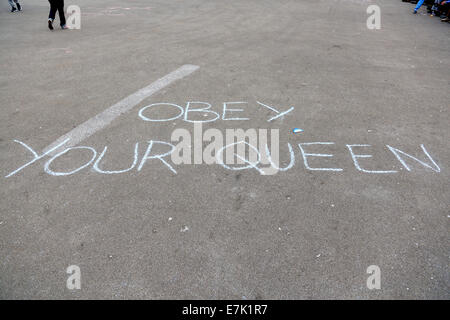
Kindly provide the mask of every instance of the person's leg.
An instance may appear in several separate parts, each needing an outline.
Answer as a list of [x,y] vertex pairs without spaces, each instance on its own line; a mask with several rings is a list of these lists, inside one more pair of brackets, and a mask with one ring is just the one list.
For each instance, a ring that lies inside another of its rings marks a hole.
[[19,0],[14,0],[15,3],[18,10],[19,11],[23,10],[22,9],[22,8],[19,2],[17,1]]
[[57,9],[56,5],[55,0],[49,0],[50,5],[49,20],[52,19],[50,20],[54,21],[56,14]]
[[414,10],[414,13],[418,13],[417,12],[423,4],[425,0],[419,0]]
[[11,7],[11,12],[13,12],[17,11],[17,9],[14,4],[13,0],[8,0],[9,3]]
[[57,7],[59,15],[60,21],[60,26],[63,27],[66,25],[66,22],[64,10],[64,0],[58,0],[58,7]]
[[53,30],[53,26],[52,24],[55,18],[56,12],[57,7],[56,6],[55,0],[49,0],[50,5],[50,9],[48,22],[48,26],[50,30]]
[[[443,17],[445,14],[444,4],[443,6],[440,2],[439,5],[438,6],[438,10],[441,16],[442,19]],[[443,1],[439,1],[441,2]]]
[[441,5],[441,11],[443,14],[440,21],[447,22],[450,20],[450,3],[446,3],[443,5]]
[[439,9],[439,4],[440,4],[439,0],[435,0],[433,5],[431,9],[433,15],[436,15],[434,16],[438,15]]

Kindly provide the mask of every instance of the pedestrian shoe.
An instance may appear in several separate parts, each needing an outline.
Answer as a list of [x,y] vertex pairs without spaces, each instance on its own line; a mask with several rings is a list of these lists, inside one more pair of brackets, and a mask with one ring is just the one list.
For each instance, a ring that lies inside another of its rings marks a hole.
[[417,11],[415,10],[414,9],[413,14],[417,14]]
[[48,28],[51,30],[55,29],[53,27],[53,23],[52,25],[53,22],[50,18],[48,21]]
[[61,28],[63,30],[69,29],[66,25],[62,25]]
[[449,22],[450,20],[450,18],[448,17],[444,17],[446,18],[442,18],[441,21],[444,22]]
[[14,7],[11,9],[11,13],[13,13],[18,10]]
[[18,11],[22,11],[22,8],[20,4],[18,3],[16,3]]

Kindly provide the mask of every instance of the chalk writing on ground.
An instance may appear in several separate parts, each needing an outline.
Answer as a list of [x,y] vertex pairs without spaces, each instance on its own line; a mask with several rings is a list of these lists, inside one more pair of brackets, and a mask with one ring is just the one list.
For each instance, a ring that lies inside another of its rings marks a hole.
[[[38,162],[47,174],[58,177],[75,175],[90,169],[90,173],[104,175],[125,174],[132,171],[140,172],[146,169],[146,163],[156,162],[167,169],[168,174],[176,175],[182,164],[191,164],[191,150],[195,150],[193,164],[219,165],[226,170],[254,170],[263,175],[270,175],[280,172],[288,172],[296,168],[311,171],[340,174],[351,170],[342,168],[337,161],[333,166],[320,165],[320,159],[328,158],[327,164],[334,160],[334,156],[329,150],[336,143],[331,141],[322,141],[300,142],[295,145],[287,142],[284,146],[279,145],[278,129],[270,129],[271,133],[270,148],[267,137],[267,129],[259,129],[259,135],[251,130],[233,129],[234,137],[230,140],[223,141],[223,134],[217,129],[201,130],[201,123],[220,121],[250,121],[249,115],[245,115],[246,102],[223,102],[220,112],[212,110],[212,105],[207,102],[187,102],[185,107],[172,103],[161,102],[147,105],[138,111],[138,119],[148,122],[166,122],[178,119],[194,124],[194,143],[191,147],[189,132],[185,129],[175,129],[170,141],[143,139],[130,145],[129,163],[122,168],[105,168],[102,163],[108,156],[108,145],[98,150],[91,146],[81,145],[69,146],[70,136],[47,151],[39,152],[21,140],[14,140],[18,145],[27,150],[31,157],[23,160],[24,164],[7,174],[4,178],[10,178]],[[422,143],[406,147],[384,145],[387,153],[392,157],[378,157],[371,151],[372,146],[368,144],[342,144],[339,150],[347,153],[353,166],[353,171],[362,174],[395,174],[404,169],[407,173],[417,169],[426,172],[440,173],[441,169],[436,159]],[[286,116],[291,115],[295,108],[291,107],[279,108],[257,101],[255,105],[271,113],[265,121],[278,123]],[[54,168],[62,168],[75,153],[89,154],[88,160],[77,167],[65,170]],[[174,115],[165,118],[157,115],[162,106],[165,112],[174,111]],[[285,166],[280,165],[279,158],[289,159]],[[200,120],[193,115],[201,112],[205,117]],[[244,138],[234,140],[237,132]],[[234,151],[246,149],[250,151],[246,153]],[[246,140],[253,133],[255,140]],[[188,139],[179,139],[184,135],[188,135]],[[205,141],[211,142],[203,147]],[[260,139],[259,144],[256,139],[258,135]],[[380,167],[387,169],[373,170]],[[306,139],[304,133],[301,139]],[[200,147],[196,146],[195,142],[199,143]],[[182,150],[183,156],[179,156]]]

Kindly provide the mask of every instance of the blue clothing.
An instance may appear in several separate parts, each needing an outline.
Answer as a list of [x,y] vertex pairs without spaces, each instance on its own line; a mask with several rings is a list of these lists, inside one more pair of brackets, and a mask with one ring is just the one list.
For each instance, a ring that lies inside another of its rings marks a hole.
[[423,4],[425,0],[419,0],[414,10],[414,11],[418,11]]

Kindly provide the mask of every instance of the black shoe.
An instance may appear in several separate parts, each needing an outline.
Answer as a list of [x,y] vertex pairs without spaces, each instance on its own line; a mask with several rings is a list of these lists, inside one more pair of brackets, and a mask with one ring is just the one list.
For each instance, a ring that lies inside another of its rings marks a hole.
[[22,8],[20,4],[18,3],[16,3],[16,4],[18,11],[22,11]]
[[48,28],[51,30],[55,29],[53,27],[53,23],[52,25],[53,21],[49,19],[48,22]]
[[18,10],[14,7],[11,9],[11,13],[13,13]]

